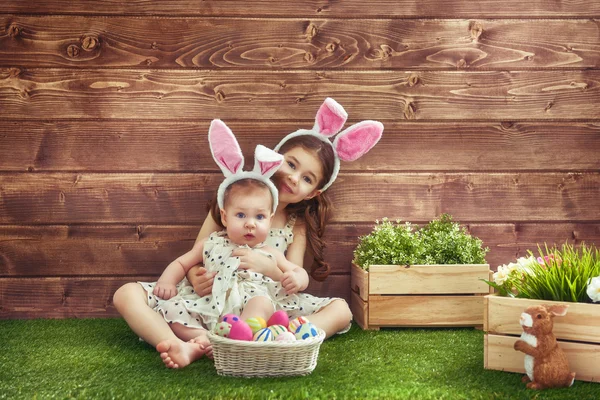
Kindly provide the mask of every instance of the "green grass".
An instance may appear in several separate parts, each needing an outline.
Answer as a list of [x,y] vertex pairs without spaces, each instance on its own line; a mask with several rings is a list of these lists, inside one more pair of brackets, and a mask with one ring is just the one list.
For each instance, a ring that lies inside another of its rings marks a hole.
[[311,375],[304,377],[257,379],[218,377],[211,360],[203,359],[182,370],[167,370],[155,350],[138,339],[121,319],[65,320],[0,320],[0,398],[13,399],[71,398],[180,399],[184,398],[287,399],[367,399],[371,398],[442,399],[600,399],[600,384],[576,381],[572,388],[538,392],[525,389],[521,375],[483,369],[483,332],[471,329],[394,329],[378,331],[363,331],[356,327],[346,334],[323,342],[317,367]]

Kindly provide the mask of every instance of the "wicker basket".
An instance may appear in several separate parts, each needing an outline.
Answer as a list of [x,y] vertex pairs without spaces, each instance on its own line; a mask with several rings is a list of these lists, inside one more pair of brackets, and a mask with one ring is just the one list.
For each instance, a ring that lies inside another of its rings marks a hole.
[[311,373],[316,366],[320,346],[325,337],[325,332],[319,329],[317,337],[309,339],[290,342],[279,342],[275,341],[267,342],[241,341],[224,338],[209,332],[208,337],[213,347],[213,353],[215,366],[219,375],[245,377],[271,377],[307,375]]

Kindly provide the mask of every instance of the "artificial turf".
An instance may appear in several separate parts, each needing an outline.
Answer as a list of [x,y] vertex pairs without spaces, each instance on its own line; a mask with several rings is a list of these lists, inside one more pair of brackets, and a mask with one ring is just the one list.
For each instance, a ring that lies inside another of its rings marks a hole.
[[329,339],[322,344],[317,367],[310,376],[301,377],[253,379],[224,377],[217,375],[212,361],[204,358],[182,370],[169,370],[164,367],[158,354],[152,347],[139,341],[121,319],[71,319],[67,320],[0,320],[0,399],[72,398],[161,399],[205,398],[218,399],[396,399],[600,399],[600,384],[577,381],[571,388],[546,390],[539,392],[526,389],[521,381],[521,375],[483,369],[483,332],[472,329],[395,329],[376,331],[363,331],[355,326],[346,334]]

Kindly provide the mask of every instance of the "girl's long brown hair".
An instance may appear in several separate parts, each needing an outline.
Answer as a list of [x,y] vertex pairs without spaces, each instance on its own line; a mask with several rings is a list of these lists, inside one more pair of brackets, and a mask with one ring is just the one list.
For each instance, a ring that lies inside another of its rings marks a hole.
[[[330,273],[330,265],[324,261],[324,251],[326,244],[323,238],[326,226],[331,216],[331,202],[324,191],[313,198],[292,204],[288,204],[285,211],[295,214],[305,222],[306,230],[307,246],[314,258],[310,274],[316,281],[324,281]],[[311,135],[302,135],[291,138],[281,146],[279,152],[283,154],[296,147],[300,147],[314,154],[320,160],[323,170],[323,179],[318,183],[317,188],[323,187],[325,183],[329,181],[334,169],[334,155],[332,146]],[[223,227],[218,206],[215,195],[207,207],[216,223]],[[274,180],[282,178],[277,173],[273,176]]]

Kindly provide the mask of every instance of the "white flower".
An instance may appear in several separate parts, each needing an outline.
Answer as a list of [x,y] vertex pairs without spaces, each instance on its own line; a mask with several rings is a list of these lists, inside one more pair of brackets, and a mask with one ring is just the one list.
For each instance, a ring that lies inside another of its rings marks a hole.
[[494,282],[498,285],[503,285],[505,281],[506,281],[508,277],[510,272],[506,266],[502,265],[498,266],[497,273],[496,271],[493,275]]
[[593,302],[599,302],[600,300],[600,276],[592,278],[588,281],[587,292],[587,294]]
[[522,257],[517,260],[519,267],[518,269],[524,273],[528,275],[534,275],[534,270],[533,268],[537,267],[539,264],[536,258],[532,256],[528,257]]

